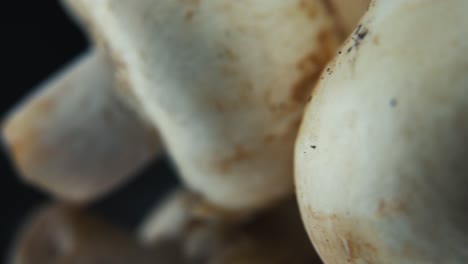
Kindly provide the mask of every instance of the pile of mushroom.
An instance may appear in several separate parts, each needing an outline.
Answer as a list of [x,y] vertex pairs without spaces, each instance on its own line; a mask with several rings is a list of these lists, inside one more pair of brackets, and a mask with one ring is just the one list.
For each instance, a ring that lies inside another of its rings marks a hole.
[[[48,82],[10,114],[3,125],[3,137],[19,173],[28,182],[52,194],[59,202],[44,209],[26,222],[12,249],[10,263],[150,263],[337,263],[468,263],[468,166],[464,159],[468,154],[468,67],[467,17],[468,2],[463,0],[328,0],[62,0],[66,9],[86,31],[93,45],[89,51]],[[176,190],[143,221],[140,229],[133,234],[87,215],[85,206],[122,185],[142,167],[164,151],[171,157],[186,187]]]

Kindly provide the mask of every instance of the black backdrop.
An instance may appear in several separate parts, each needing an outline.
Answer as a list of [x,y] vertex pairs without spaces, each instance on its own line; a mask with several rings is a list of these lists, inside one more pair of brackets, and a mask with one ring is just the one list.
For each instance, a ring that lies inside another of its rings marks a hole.
[[[1,77],[3,81],[0,91],[0,115],[3,116],[16,103],[49,75],[71,60],[87,48],[87,41],[82,33],[66,15],[57,0],[46,0],[44,1],[5,1],[0,8],[1,30]],[[163,193],[178,183],[171,166],[166,157],[152,164],[137,177],[132,179],[130,183],[91,206],[91,210],[126,228],[130,229],[134,227],[145,213]],[[51,200],[46,194],[32,187],[26,185],[18,178],[3,147],[0,156],[0,203],[1,207],[0,220],[0,263],[4,260],[6,251],[11,242],[16,230],[30,210],[41,204]]]

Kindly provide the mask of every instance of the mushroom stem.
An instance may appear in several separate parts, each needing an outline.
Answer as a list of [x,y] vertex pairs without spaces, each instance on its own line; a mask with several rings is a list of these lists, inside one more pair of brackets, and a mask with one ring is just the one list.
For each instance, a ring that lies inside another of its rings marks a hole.
[[144,122],[117,97],[114,86],[112,69],[102,51],[94,50],[84,55],[43,85],[23,103],[17,106],[3,123],[3,139],[11,152],[18,171],[27,182],[41,187],[62,199],[77,202],[88,202],[108,192],[126,180],[160,152],[161,144],[153,128],[149,128]]

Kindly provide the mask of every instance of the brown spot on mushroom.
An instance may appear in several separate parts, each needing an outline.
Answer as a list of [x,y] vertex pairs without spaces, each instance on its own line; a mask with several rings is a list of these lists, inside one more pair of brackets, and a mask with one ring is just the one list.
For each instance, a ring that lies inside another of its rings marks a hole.
[[345,259],[347,263],[379,263],[379,249],[378,242],[375,240],[376,232],[372,224],[359,219],[354,219],[350,216],[346,215],[331,214],[317,213],[311,207],[307,208],[304,216],[304,220],[308,229],[308,233],[320,255],[324,259],[333,263],[342,263]]
[[295,120],[291,122],[290,126],[290,130],[294,131],[293,132],[293,133],[297,133],[298,130],[302,122],[302,118],[300,117]]
[[301,0],[299,1],[300,9],[301,9],[305,11],[309,18],[311,18],[311,19],[316,17],[318,13],[317,6],[315,2],[316,1],[306,0]]
[[348,233],[343,240],[343,248],[347,255],[347,261],[353,263],[354,263],[360,259],[360,257],[359,253],[360,253],[365,250],[366,251],[372,253],[370,254],[375,254],[376,251],[377,253],[377,248],[371,244],[367,242],[360,243],[356,243],[350,239],[354,236],[350,233]]
[[224,59],[225,58],[229,60],[236,60],[237,58],[236,54],[228,47],[225,47],[223,50]]
[[225,104],[224,104],[221,102],[216,100],[215,102],[214,100],[214,105],[215,109],[219,112],[224,112],[226,111],[226,107]]
[[281,118],[284,116],[281,114],[291,113],[287,110],[292,108],[290,107],[297,107],[293,104],[289,104],[285,102],[280,101],[280,102],[274,99],[272,90],[267,90],[264,97],[263,98],[263,103],[265,104],[269,111],[274,112],[277,118]]
[[338,34],[341,40],[345,38],[347,34],[343,25],[345,25],[344,24],[340,15],[338,14],[337,9],[332,1],[328,0],[321,0],[321,2],[324,7],[326,12],[331,16],[333,21],[335,22],[334,24],[334,28]]
[[337,16],[336,15],[336,9],[333,3],[329,0],[321,0],[321,1],[327,12],[328,13],[331,15]]
[[240,71],[239,70],[236,66],[236,64],[231,61],[226,60],[224,56],[226,55],[224,53],[220,53],[219,56],[221,60],[225,60],[223,61],[225,62],[220,65],[220,69],[222,72],[224,74],[228,76],[238,76],[240,75]]
[[269,134],[267,135],[266,135],[264,139],[265,143],[269,144],[270,143],[271,143],[276,140],[277,136],[278,135],[273,134]]
[[194,14],[194,10],[192,9],[188,9],[190,10],[186,10],[184,16],[184,17],[186,21],[191,20],[191,18],[192,18]]
[[[25,135],[17,136],[15,131],[17,131],[14,124],[12,125],[14,126],[8,125],[3,129],[4,136],[7,140],[9,146],[9,150],[13,158],[13,160],[16,164],[17,169],[21,170],[23,168],[27,167],[29,162],[29,150],[36,145],[36,140],[38,137],[39,132],[34,129],[28,130]],[[21,172],[21,174],[27,177],[29,175],[25,172]],[[39,157],[43,158],[47,155],[42,155]],[[39,163],[41,161],[35,160]]]
[[379,203],[377,210],[378,215],[382,216],[392,214],[399,214],[403,213],[407,210],[407,206],[405,202],[401,201],[391,201],[381,200]]
[[[60,102],[52,99],[55,98],[60,98],[67,95],[68,89],[60,89],[52,96],[43,97],[30,103],[29,110],[25,113],[20,114],[16,113],[14,117],[2,125],[2,129],[3,135],[6,140],[16,166],[27,179],[30,174],[23,170],[29,168],[31,163],[40,163],[45,160],[49,159],[56,153],[56,149],[52,147],[44,147],[48,144],[41,143],[46,135],[44,134],[42,129],[44,120],[36,118],[42,116],[46,117],[57,112],[55,108],[59,106]],[[36,155],[32,152],[37,151],[36,149],[38,145],[42,147],[40,151],[42,155]],[[34,156],[34,160],[30,159]]]
[[376,45],[379,45],[380,43],[380,38],[378,36],[374,36],[372,40],[374,41],[372,42]]
[[331,47],[335,47],[337,40],[336,36],[327,30],[320,32],[317,37],[317,41],[319,46],[318,53],[314,51],[308,54],[299,61],[297,65],[297,68],[300,74],[299,78],[294,84],[292,88],[292,92],[291,96],[295,101],[300,102],[305,102],[309,97],[307,96],[310,92],[318,79],[322,71],[323,66],[333,57],[335,50]]
[[196,193],[193,193],[189,196],[190,200],[190,204],[189,209],[191,214],[193,218],[189,226],[187,232],[190,232],[190,229],[195,228],[199,224],[205,222],[208,220],[214,221],[235,222],[240,222],[242,219],[247,217],[244,211],[232,210],[233,209],[228,210],[222,207],[212,203],[200,194]]
[[[108,47],[104,50],[107,52],[107,57],[111,64],[114,70],[114,74],[116,89],[119,94],[120,94],[120,98],[125,98],[125,102],[133,106],[137,106],[141,105],[140,99],[136,96],[132,88],[132,84],[128,76],[128,67],[126,63],[121,59],[117,52],[113,51],[107,44],[107,42],[103,42]],[[144,52],[140,51],[140,56],[144,56]],[[134,108],[137,109],[137,107]]]
[[288,124],[288,128],[284,130],[286,131],[285,132],[281,132],[273,133],[265,135],[264,140],[265,143],[272,143],[276,141],[286,142],[284,143],[288,145],[290,141],[296,137],[297,134],[302,121],[300,117],[296,119],[295,119]]
[[178,0],[181,2],[186,5],[185,6],[183,13],[183,16],[185,21],[190,21],[193,17],[200,4],[200,0]]
[[377,210],[379,214],[379,215],[383,215],[385,211],[386,206],[386,202],[383,200],[379,202],[378,210]]
[[320,73],[319,71],[312,71],[308,73],[303,75],[293,86],[293,92],[292,97],[295,101],[302,102],[309,92],[309,91],[315,83]]
[[135,106],[141,105],[140,99],[135,95],[131,87],[133,87],[132,86],[128,78],[128,76],[126,72],[124,72],[116,70],[114,74],[115,75],[116,89],[121,96],[121,98],[125,98],[125,101],[129,103],[130,105]]
[[49,99],[44,99],[46,100],[40,100],[34,107],[36,111],[37,112],[41,112],[45,114],[52,112],[53,110],[56,106],[57,102]]
[[217,166],[220,172],[224,174],[228,171],[232,169],[235,165],[245,161],[248,160],[252,159],[255,155],[254,151],[246,147],[241,145],[237,145],[234,149],[232,153],[226,157],[222,158],[217,162]]
[[248,80],[244,80],[240,82],[239,99],[240,105],[245,107],[246,105],[251,104],[254,102],[254,98],[251,96],[253,88],[252,82]]

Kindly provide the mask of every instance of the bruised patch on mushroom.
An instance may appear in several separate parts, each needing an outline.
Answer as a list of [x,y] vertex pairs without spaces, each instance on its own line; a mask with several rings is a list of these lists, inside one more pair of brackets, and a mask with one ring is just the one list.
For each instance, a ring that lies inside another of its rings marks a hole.
[[333,259],[337,261],[331,263],[340,263],[340,260],[346,259],[348,263],[362,263],[363,260],[366,263],[378,263],[379,244],[372,239],[378,234],[371,223],[363,223],[362,220],[354,219],[348,215],[328,214],[315,212],[312,208],[308,207],[303,217],[307,227],[309,235],[322,258],[329,260]]
[[235,166],[241,163],[242,161],[251,160],[256,156],[256,152],[253,150],[247,147],[241,145],[237,145],[233,150],[233,152],[229,155],[217,161],[217,167],[219,171],[225,173],[230,170]]
[[377,211],[379,216],[383,216],[389,214],[400,214],[404,213],[407,209],[407,204],[403,201],[391,201],[381,200],[379,203]]
[[323,69],[323,66],[334,56],[335,50],[331,48],[337,41],[336,37],[328,31],[321,31],[317,37],[317,42],[320,48],[306,55],[298,62],[297,66],[300,76],[293,86],[291,97],[298,102],[304,102],[309,99],[308,95],[319,78]]
[[299,3],[301,9],[305,11],[308,16],[308,17],[312,19],[316,17],[318,13],[319,13],[317,9],[318,7],[315,3],[315,1],[307,0],[300,0]]

